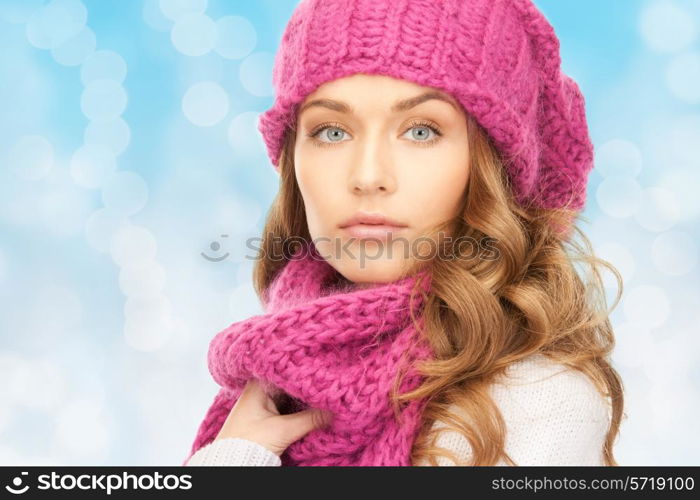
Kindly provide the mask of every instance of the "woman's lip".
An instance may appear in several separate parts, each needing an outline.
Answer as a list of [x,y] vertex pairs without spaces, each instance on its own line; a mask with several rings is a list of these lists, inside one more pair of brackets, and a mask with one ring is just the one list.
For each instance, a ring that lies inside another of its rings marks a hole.
[[396,233],[406,228],[405,227],[383,224],[355,224],[342,228],[345,230],[353,237],[361,239],[368,238],[384,240],[388,238],[389,234]]

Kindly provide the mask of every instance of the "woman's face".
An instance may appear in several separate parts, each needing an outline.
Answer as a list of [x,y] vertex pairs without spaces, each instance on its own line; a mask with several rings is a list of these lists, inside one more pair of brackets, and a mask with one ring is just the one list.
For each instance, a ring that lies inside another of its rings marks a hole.
[[[453,218],[460,208],[469,173],[469,157],[466,116],[461,105],[448,94],[410,82],[382,75],[356,74],[325,83],[307,97],[299,108],[294,156],[296,179],[304,200],[310,235],[321,255],[346,278],[363,286],[394,281],[407,266],[416,260],[424,260],[435,253],[435,245],[423,246],[427,238],[436,241],[437,237],[430,227]],[[359,212],[383,215],[404,227],[392,227],[364,224],[344,228],[344,222]]]

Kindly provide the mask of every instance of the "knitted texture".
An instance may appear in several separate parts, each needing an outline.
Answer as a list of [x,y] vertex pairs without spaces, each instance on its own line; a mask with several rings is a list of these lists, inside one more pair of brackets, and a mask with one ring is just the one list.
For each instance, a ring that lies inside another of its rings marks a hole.
[[215,438],[248,380],[254,377],[262,381],[271,397],[283,392],[292,402],[279,412],[283,414],[312,407],[332,412],[333,418],[328,427],[314,430],[292,444],[281,456],[282,466],[410,465],[410,454],[415,436],[420,428],[425,399],[400,403],[397,420],[390,398],[390,392],[399,372],[406,374],[399,389],[402,393],[417,388],[422,378],[415,370],[414,362],[432,356],[431,348],[419,335],[410,317],[409,307],[412,303],[420,327],[423,301],[430,287],[430,275],[425,271],[388,283],[380,283],[371,288],[339,288],[332,285],[335,269],[320,256],[313,243],[300,246],[267,289],[263,303],[266,313],[234,323],[216,335],[209,345],[208,360],[210,373],[221,387],[199,428],[189,456]]
[[[505,451],[519,466],[605,466],[603,450],[612,415],[612,405],[609,397],[602,397],[591,380],[581,372],[537,353],[510,364],[503,376],[490,385],[490,394],[500,411],[506,427]],[[209,444],[193,455],[189,464],[224,466],[233,465],[279,465],[279,457],[256,443],[242,439],[220,439],[215,442],[213,451]],[[454,453],[459,463],[471,463],[474,458],[471,444],[461,433],[447,428],[437,435],[436,446]],[[441,455],[437,458],[437,465],[444,466],[456,465],[450,458]],[[458,404],[452,404],[448,410],[455,415],[463,411]],[[419,466],[431,466],[430,460],[426,457],[413,464]],[[436,430],[447,425],[439,420],[432,424]],[[502,459],[495,465],[510,465]]]
[[293,13],[284,31],[273,67],[274,104],[260,116],[258,125],[272,163],[279,172],[279,158],[286,130],[296,127],[298,105],[322,83],[357,73],[386,75],[442,90],[454,96],[489,134],[503,161],[517,202],[548,208],[581,209],[585,206],[587,177],[593,166],[593,148],[586,123],[584,98],[576,82],[561,71],[559,40],[549,22],[530,0],[302,0]]

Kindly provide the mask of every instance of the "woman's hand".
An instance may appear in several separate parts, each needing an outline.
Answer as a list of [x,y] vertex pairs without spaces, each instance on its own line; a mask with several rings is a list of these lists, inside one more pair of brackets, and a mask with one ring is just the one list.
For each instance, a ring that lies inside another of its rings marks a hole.
[[279,456],[294,442],[300,439],[312,430],[327,426],[331,420],[331,414],[323,410],[312,408],[286,415],[280,415],[275,403],[267,394],[258,379],[251,379],[247,383],[215,439],[219,439],[236,437],[256,442],[262,445]]

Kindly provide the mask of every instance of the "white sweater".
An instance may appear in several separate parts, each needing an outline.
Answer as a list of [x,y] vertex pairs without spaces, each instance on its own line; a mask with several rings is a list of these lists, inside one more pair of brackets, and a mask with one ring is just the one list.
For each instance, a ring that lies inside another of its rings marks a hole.
[[[517,465],[604,465],[602,450],[611,417],[611,406],[584,374],[548,359],[543,354],[535,354],[508,367],[505,378],[491,385],[491,393],[503,416],[507,429],[505,449]],[[226,465],[251,466],[281,466],[280,457],[260,444],[242,438],[226,438],[214,441],[198,450],[187,462],[188,466]],[[471,448],[468,441],[456,431],[444,431],[438,436],[437,445],[455,452],[461,460],[471,459]],[[444,457],[438,457],[438,465],[455,465],[452,461]],[[430,466],[427,460],[414,465]],[[438,421],[433,425],[445,427],[444,423]],[[508,465],[502,461],[496,465]]]

